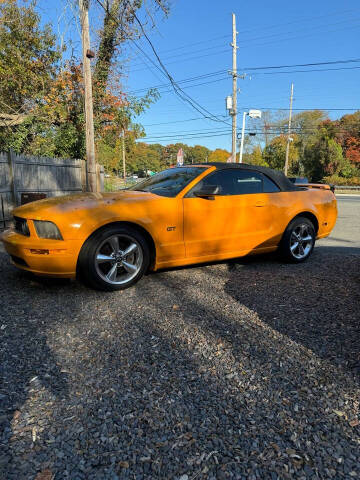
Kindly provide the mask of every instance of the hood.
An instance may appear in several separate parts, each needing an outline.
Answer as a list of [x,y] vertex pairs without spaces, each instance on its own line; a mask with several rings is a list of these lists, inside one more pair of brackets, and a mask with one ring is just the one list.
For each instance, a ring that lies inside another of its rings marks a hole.
[[84,210],[88,211],[102,206],[105,207],[121,202],[122,203],[140,202],[161,198],[149,192],[130,191],[126,190],[109,193],[82,193],[48,198],[29,203],[22,206],[18,207],[13,210],[13,215],[33,219],[43,219],[48,217],[53,214],[58,215],[62,213],[66,214],[73,213],[78,214]]

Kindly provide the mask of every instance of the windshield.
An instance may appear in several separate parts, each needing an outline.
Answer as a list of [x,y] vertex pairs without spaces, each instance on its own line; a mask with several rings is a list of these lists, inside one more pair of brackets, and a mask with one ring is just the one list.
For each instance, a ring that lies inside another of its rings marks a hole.
[[167,169],[161,172],[136,184],[127,190],[150,192],[157,195],[168,197],[174,197],[187,185],[201,173],[205,167],[179,167]]

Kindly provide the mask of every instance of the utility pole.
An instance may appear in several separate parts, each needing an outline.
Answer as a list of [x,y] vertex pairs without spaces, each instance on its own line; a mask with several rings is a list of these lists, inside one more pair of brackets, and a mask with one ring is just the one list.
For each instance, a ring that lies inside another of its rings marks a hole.
[[94,130],[93,109],[92,81],[91,66],[90,62],[94,55],[90,48],[89,19],[89,4],[90,0],[79,0],[80,18],[82,37],[83,61],[83,69],[85,92],[85,114],[86,132],[86,155],[88,178],[88,188],[92,193],[97,191],[95,152]]
[[292,82],[291,86],[290,103],[289,117],[288,128],[288,135],[286,149],[286,154],[284,172],[287,177],[288,172],[289,158],[290,143],[292,140],[290,136],[291,134],[291,124],[292,114],[293,94],[293,88],[294,86]]
[[248,112],[243,112],[242,130],[241,139],[240,150],[239,159],[239,163],[242,163],[243,151],[244,143],[245,129],[245,125],[246,117],[248,114]]
[[237,134],[237,47],[237,42],[236,19],[234,12],[232,15],[232,26],[233,40],[231,45],[233,49],[233,59],[232,72],[231,72],[233,79],[233,91],[232,95],[233,99],[232,110],[232,156],[233,162],[236,162],[236,156]]
[[126,179],[126,167],[125,150],[125,131],[123,127],[122,132],[122,151],[123,169],[123,174],[124,182]]

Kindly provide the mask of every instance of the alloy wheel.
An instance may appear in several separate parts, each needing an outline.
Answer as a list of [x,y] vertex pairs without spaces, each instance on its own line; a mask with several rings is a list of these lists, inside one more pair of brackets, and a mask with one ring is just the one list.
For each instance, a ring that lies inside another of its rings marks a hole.
[[291,253],[296,259],[301,260],[307,257],[311,251],[314,242],[314,238],[311,232],[310,226],[304,223],[296,226],[292,232],[290,238],[290,249]]
[[95,267],[98,274],[105,282],[114,285],[120,285],[128,283],[138,275],[142,266],[143,260],[143,252],[141,246],[135,239],[128,235],[122,234],[116,234],[104,239],[97,249],[95,255]]

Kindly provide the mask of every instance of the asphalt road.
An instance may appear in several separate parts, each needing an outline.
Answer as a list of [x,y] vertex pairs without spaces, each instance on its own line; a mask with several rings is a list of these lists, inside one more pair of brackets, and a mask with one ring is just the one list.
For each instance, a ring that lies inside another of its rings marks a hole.
[[317,247],[323,250],[328,250],[334,253],[342,253],[347,254],[360,253],[360,195],[337,195],[338,205],[338,219],[334,229],[329,237],[318,241],[317,243]]

